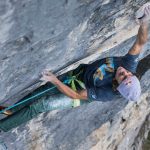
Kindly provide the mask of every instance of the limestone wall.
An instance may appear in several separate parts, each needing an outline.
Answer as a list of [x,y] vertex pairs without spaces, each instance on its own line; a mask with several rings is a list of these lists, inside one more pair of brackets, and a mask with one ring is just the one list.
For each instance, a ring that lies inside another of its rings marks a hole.
[[[1,82],[0,91],[0,102],[7,106],[14,103],[40,85],[38,81],[40,72],[46,67],[59,74],[67,71],[75,67],[80,63],[89,63],[99,58],[107,56],[118,56],[123,55],[127,52],[134,42],[138,27],[134,21],[134,12],[147,0],[120,0],[116,1],[112,0],[76,0],[72,1],[64,0],[59,1],[47,0],[0,0],[0,18],[1,22],[0,27],[0,64],[1,62],[0,75]],[[150,96],[149,98],[150,88],[150,69],[149,57],[145,61],[139,65],[138,72],[141,76],[142,92],[141,99],[136,103],[128,103],[121,97],[116,97],[110,102],[93,102],[87,105],[72,109],[61,110],[44,113],[32,120],[6,133],[0,132],[0,148],[3,150],[7,148],[9,150],[87,150],[127,150],[142,149],[142,143],[149,129],[143,130],[145,119],[149,116]],[[148,42],[141,55],[141,59],[150,55],[150,43]],[[69,69],[60,70],[70,65]],[[72,65],[71,64],[79,60],[80,61]],[[140,136],[142,131],[144,132],[143,136]]]

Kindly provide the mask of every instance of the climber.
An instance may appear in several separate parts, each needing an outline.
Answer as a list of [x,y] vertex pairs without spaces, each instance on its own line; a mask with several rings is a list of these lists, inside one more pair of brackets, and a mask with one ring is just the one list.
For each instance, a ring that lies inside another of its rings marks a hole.
[[135,101],[140,97],[141,91],[140,83],[138,79],[134,74],[136,73],[136,68],[138,64],[138,57],[144,45],[147,41],[148,37],[148,22],[150,19],[150,3],[146,3],[145,5],[138,10],[136,14],[136,18],[140,25],[136,41],[132,47],[125,56],[121,57],[115,57],[105,58],[88,65],[84,68],[83,80],[87,89],[80,91],[76,92],[61,82],[55,75],[50,72],[49,73],[46,69],[43,73],[43,75],[42,80],[50,82],[54,84],[61,92],[70,97],[74,99],[80,99],[85,100],[90,99],[100,101],[106,101],[111,100],[113,95],[117,94],[119,92],[124,98],[128,100]]
[[[81,70],[79,69],[80,74],[79,77],[85,84],[86,89],[76,92],[59,80],[55,75],[50,72],[46,70],[42,73],[42,78],[40,79],[45,81],[50,82],[56,86],[62,93],[73,99],[78,99],[85,100],[89,99],[99,101],[108,101],[112,100],[115,95],[121,94],[124,98],[128,100],[135,101],[140,97],[141,90],[140,83],[136,76],[135,77],[136,69],[138,62],[138,57],[144,45],[147,41],[148,37],[148,22],[150,19],[150,3],[147,3],[138,10],[136,14],[136,18],[140,26],[136,40],[132,47],[125,56],[121,57],[112,57],[104,58],[95,62],[91,64],[86,65],[82,65]],[[13,128],[18,126],[23,123],[31,119],[36,116],[40,113],[45,112],[51,110],[49,105],[50,101],[46,100],[42,100],[33,103],[21,109],[12,115],[12,110],[7,111],[3,112],[7,115],[11,115],[6,118],[0,120],[0,128],[4,131],[8,131]],[[70,104],[67,104],[66,107],[67,108],[71,106]]]

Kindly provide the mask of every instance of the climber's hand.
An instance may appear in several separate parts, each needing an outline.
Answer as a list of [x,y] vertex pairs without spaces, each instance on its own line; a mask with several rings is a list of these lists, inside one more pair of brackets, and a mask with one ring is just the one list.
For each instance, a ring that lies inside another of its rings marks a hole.
[[56,76],[51,72],[47,71],[49,70],[44,70],[42,73],[42,78],[40,80],[49,82],[53,82],[52,83],[56,81],[57,80],[58,80]]
[[136,21],[140,24],[142,25],[144,22],[144,24],[149,22],[150,18],[150,2],[149,2],[145,4],[136,12]]

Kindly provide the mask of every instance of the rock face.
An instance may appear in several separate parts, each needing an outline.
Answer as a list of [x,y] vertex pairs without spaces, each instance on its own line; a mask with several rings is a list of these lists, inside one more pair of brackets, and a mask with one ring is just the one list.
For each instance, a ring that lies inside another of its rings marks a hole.
[[[137,26],[134,21],[134,13],[138,8],[141,5],[147,1],[139,1],[141,0],[135,2],[130,0],[126,1],[122,0],[118,1],[111,0],[109,1],[99,0],[95,1],[91,0],[80,0],[70,1],[66,0],[58,1],[46,0],[42,1],[36,0],[2,0],[0,3],[0,18],[1,22],[0,29],[0,60],[1,64],[0,73],[1,82],[0,91],[0,102],[7,106],[16,102],[21,98],[39,85],[40,84],[33,84],[39,81],[39,75],[43,69],[47,68],[55,72],[74,62],[97,52],[107,51],[109,49],[117,45],[136,34],[137,34]],[[33,87],[29,89],[33,85]]]
[[[60,70],[78,60],[86,58],[71,66],[73,68],[81,62],[88,63],[104,56],[114,56],[124,55],[130,48],[135,40],[134,34],[136,36],[138,27],[134,21],[134,12],[143,4],[147,2],[146,0],[136,0],[138,1],[124,0],[117,1],[111,0],[84,0],[69,1],[67,0],[58,1],[46,0],[42,1],[36,0],[1,0],[0,5],[0,18],[1,22],[0,29],[0,52],[1,50],[0,59],[1,64],[0,73],[1,82],[0,91],[0,102],[7,106],[14,103],[40,85],[39,81],[39,73],[45,68],[58,72]],[[123,150],[138,149],[142,149],[142,141],[146,136],[148,128],[145,129],[145,136],[139,136],[145,121],[150,112],[149,108],[150,72],[149,53],[150,55],[150,42],[144,49],[140,58],[147,57],[145,62],[139,65],[138,72],[141,77],[142,91],[141,99],[136,103],[128,103],[121,97],[110,102],[93,102],[87,105],[73,109],[69,109],[60,111],[55,111],[42,114],[29,122],[6,133],[0,133],[0,149],[14,149],[18,150],[22,149],[27,150],[31,149],[42,150],[87,150],[91,149],[96,150],[113,150],[118,149]]]

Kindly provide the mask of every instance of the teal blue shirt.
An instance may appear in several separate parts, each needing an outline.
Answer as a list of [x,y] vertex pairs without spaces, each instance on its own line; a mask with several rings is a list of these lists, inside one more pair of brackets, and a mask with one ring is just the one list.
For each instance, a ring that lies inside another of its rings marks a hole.
[[118,67],[122,66],[123,67],[129,71],[133,73],[136,73],[136,69],[138,64],[138,60],[137,60],[139,55],[134,55],[126,54],[125,56],[121,57],[110,57],[99,60],[87,66],[84,76],[84,83],[85,83],[88,95],[88,98],[93,100],[100,101],[109,101],[113,99],[113,97],[119,94],[118,92],[113,90],[112,85],[112,81],[115,76],[116,71]]

